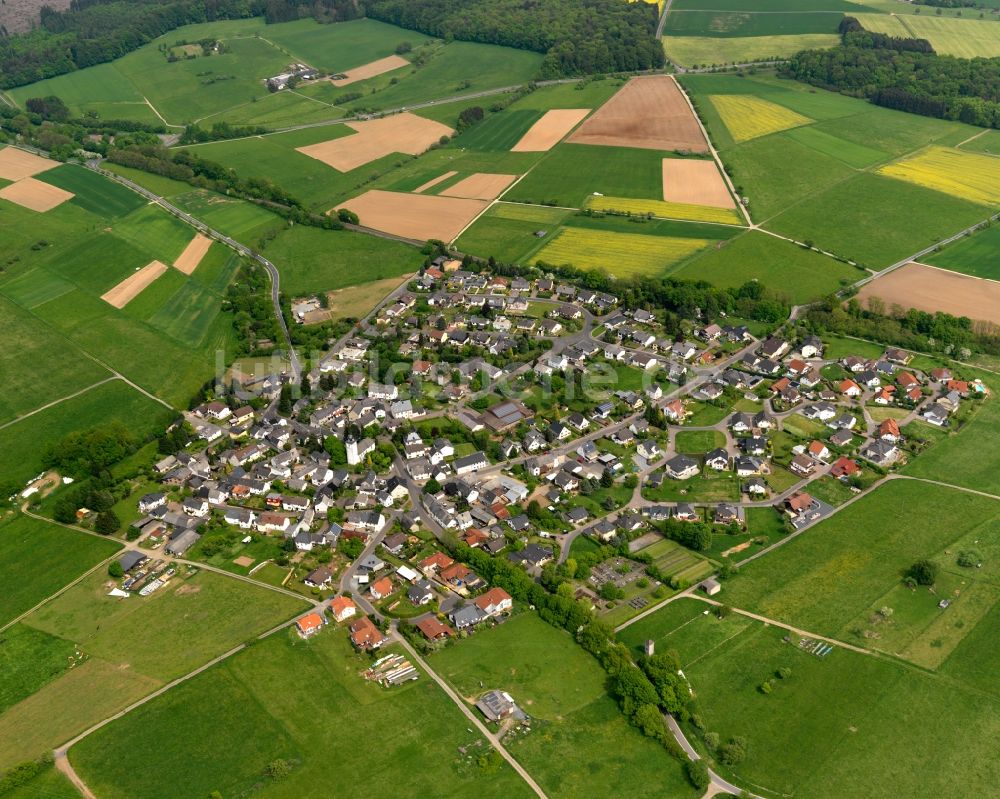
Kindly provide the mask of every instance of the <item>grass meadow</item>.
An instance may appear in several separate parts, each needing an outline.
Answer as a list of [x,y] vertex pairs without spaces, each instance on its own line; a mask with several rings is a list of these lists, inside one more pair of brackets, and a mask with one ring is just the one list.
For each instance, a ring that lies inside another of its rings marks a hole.
[[994,280],[1000,280],[1000,266],[995,255],[1000,249],[1000,227],[990,226],[937,252],[924,257],[923,262],[962,273]]
[[562,631],[554,628],[527,612],[493,629],[483,631],[432,656],[428,663],[470,701],[487,689],[505,689],[533,719],[532,732],[508,744],[510,751],[551,797],[575,797],[587,794],[641,797],[694,795],[681,774],[680,765],[661,748],[629,726],[604,689],[605,675],[595,660],[580,648]]
[[[70,759],[92,789],[111,799],[141,794],[151,799],[206,795],[215,789],[230,797],[248,791],[269,799],[310,795],[321,782],[327,795],[346,798],[367,791],[401,797],[436,796],[465,797],[472,785],[482,797],[527,797],[532,794],[505,764],[494,773],[483,774],[474,759],[483,750],[474,743],[480,736],[467,732],[468,722],[428,677],[388,690],[364,680],[360,674],[370,659],[353,653],[343,631],[330,627],[306,643],[289,631],[257,644],[88,737],[71,751]],[[282,780],[263,780],[264,767],[280,757],[293,766]],[[144,751],[144,771],[128,767],[129,752]],[[218,729],[225,729],[239,747],[217,747]],[[358,746],[348,742],[377,741],[378,746]],[[337,719],[350,719],[350,736]],[[458,753],[459,746],[472,747],[469,757]],[[168,734],[180,723],[185,735]],[[150,784],[149,769],[161,777]]]
[[0,714],[18,702],[34,693],[70,668],[77,652],[77,646],[70,641],[34,629],[22,624],[16,624],[0,635]]

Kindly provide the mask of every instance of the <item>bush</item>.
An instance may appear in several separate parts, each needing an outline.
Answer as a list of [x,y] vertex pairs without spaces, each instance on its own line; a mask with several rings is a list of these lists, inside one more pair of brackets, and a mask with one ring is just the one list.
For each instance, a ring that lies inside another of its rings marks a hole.
[[925,559],[916,562],[907,571],[906,576],[911,578],[917,585],[930,586],[934,584],[938,571],[938,567],[931,561]]
[[782,666],[778,669],[776,673],[779,678],[784,680],[790,677],[792,672],[790,668]]
[[121,579],[124,575],[124,570],[121,564],[118,560],[112,560],[109,564],[107,569],[109,576],[115,579]]
[[736,765],[745,760],[747,752],[747,743],[745,738],[741,737],[734,737],[730,741],[719,748],[719,759],[725,764],[729,766]]
[[971,568],[978,567],[982,562],[982,556],[977,550],[966,550],[959,553],[957,560],[958,565],[965,568]]
[[759,686],[759,690],[766,695],[771,694],[773,689],[770,681],[765,681]]
[[685,771],[688,778],[692,785],[699,791],[703,791],[708,787],[710,780],[707,765],[701,760],[689,760],[685,765]]
[[714,751],[718,750],[720,743],[720,735],[716,732],[709,732],[704,735],[704,742],[709,751]]

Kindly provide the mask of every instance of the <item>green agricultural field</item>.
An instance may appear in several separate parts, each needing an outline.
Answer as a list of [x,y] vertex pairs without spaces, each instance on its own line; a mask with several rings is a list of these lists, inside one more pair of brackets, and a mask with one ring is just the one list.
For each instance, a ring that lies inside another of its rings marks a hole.
[[16,624],[0,634],[0,708],[0,714],[18,702],[34,693],[74,665],[77,648],[73,643],[21,624]]
[[115,236],[150,252],[167,265],[171,265],[182,252],[194,236],[194,231],[191,227],[172,215],[164,212],[159,206],[147,205],[118,221],[111,229]]
[[[71,762],[95,792],[110,799],[140,794],[151,799],[171,799],[176,796],[206,796],[215,789],[230,797],[250,790],[266,799],[306,796],[320,783],[331,797],[349,797],[360,793],[389,794],[395,797],[464,797],[472,787],[480,796],[525,798],[532,794],[506,764],[487,776],[475,762],[478,735],[467,732],[468,722],[427,676],[389,691],[359,676],[369,659],[352,653],[344,632],[331,627],[306,644],[291,632],[278,634],[178,687],[85,739],[71,751]],[[290,774],[278,781],[261,781],[263,769],[279,758],[292,763]],[[343,714],[351,714],[351,739],[378,741],[378,746],[343,746],[345,727],[333,721]],[[160,777],[150,783],[147,773],[127,767],[128,753],[143,750],[146,766]],[[242,744],[238,747],[213,747],[221,727]],[[180,723],[186,732],[181,736],[167,734]],[[467,759],[457,751],[460,746],[473,747]],[[433,769],[422,768],[427,761],[439,765]]]
[[769,221],[768,228],[801,241],[811,240],[821,247],[876,269],[882,269],[947,236],[985,219],[991,213],[985,207],[929,189],[877,175],[861,174],[805,200]]
[[579,268],[605,270],[608,274],[618,277],[661,274],[671,265],[687,258],[710,244],[707,239],[687,238],[670,238],[632,233],[619,233],[588,229],[567,227],[562,230],[534,255],[538,260],[557,265],[570,264]]
[[758,37],[767,36],[792,36],[804,34],[836,34],[841,20],[844,16],[843,12],[819,10],[802,13],[794,11],[784,12],[750,13],[743,11],[688,10],[679,8],[671,11],[664,28],[665,39],[668,43],[673,36],[704,36],[718,38]]
[[315,97],[304,95],[297,90],[272,93],[234,107],[213,117],[205,123],[226,122],[233,125],[263,127],[270,129],[281,129],[308,123],[323,122],[339,119],[345,115],[343,110],[335,105]]
[[423,263],[424,257],[418,249],[402,243],[347,231],[328,231],[313,227],[297,226],[283,231],[273,240],[268,243],[264,251],[268,258],[277,265],[282,276],[282,290],[290,296],[298,296],[320,291],[329,291],[368,282],[415,273]]
[[120,420],[138,437],[149,436],[158,431],[172,416],[172,412],[119,380],[114,380],[0,429],[0,451],[4,452],[3,464],[0,468],[0,479],[21,482],[31,478],[41,470],[45,451],[69,433]]
[[893,15],[864,13],[856,16],[866,30],[904,38],[920,38],[929,40],[936,53],[963,58],[988,58],[1000,56],[1000,25],[995,20],[963,19],[933,16],[929,13],[904,17]]
[[1000,263],[995,255],[1000,249],[1000,227],[992,226],[959,241],[938,252],[923,257],[922,262],[978,277],[1000,281]]
[[147,202],[142,196],[126,188],[91,171],[75,165],[63,165],[41,174],[38,179],[72,192],[77,195],[70,201],[103,219],[115,219],[123,217],[143,207]]
[[866,10],[864,6],[851,0],[676,0],[673,8],[680,10],[689,10],[716,9],[724,11],[739,11],[751,13],[772,12],[856,12]]
[[[5,587],[0,600],[0,625],[5,625],[72,581],[121,548],[117,543],[67,529],[51,523],[23,516],[19,516],[0,524],[0,579]],[[36,570],[32,554],[40,551],[46,552],[46,569]]]
[[[456,243],[459,250],[484,257],[492,256],[502,262],[523,262],[551,236],[570,213],[566,210],[535,206],[528,206],[509,203],[500,203],[491,208],[463,233]],[[545,230],[546,236],[539,238],[535,234]]]
[[887,159],[889,153],[827,133],[818,126],[814,125],[792,129],[784,133],[784,137],[804,145],[819,153],[833,157],[856,169],[861,169],[874,165]]
[[[936,556],[985,520],[996,516],[998,509],[994,501],[952,489],[909,481],[886,484],[788,544],[747,566],[728,584],[726,602],[823,634],[853,639],[852,632],[865,612],[878,609],[881,598],[901,583],[902,573],[917,559]],[[937,521],[945,511],[951,522],[943,527]]]
[[605,676],[596,661],[573,642],[567,634],[544,623],[533,614],[523,614],[494,629],[483,631],[430,657],[430,665],[455,686],[461,696],[472,698],[489,688],[506,690],[534,719],[531,733],[509,743],[510,751],[551,797],[577,797],[588,793],[640,797],[691,795],[692,791],[684,782],[677,762],[627,724],[604,689]]
[[708,249],[671,274],[676,277],[707,280],[721,287],[737,287],[751,280],[757,280],[767,287],[786,295],[795,303],[818,298],[862,278],[864,274],[849,265],[762,233],[750,231],[735,238],[721,247]]
[[140,91],[111,63],[105,63],[7,91],[9,96],[22,108],[27,98],[57,95],[74,111],[81,114],[91,110],[98,110],[103,119],[136,119],[138,114],[144,119],[148,114],[149,110]]
[[542,115],[543,111],[535,109],[522,109],[518,110],[509,110],[492,116],[462,135],[460,141],[463,147],[475,150],[505,152],[510,150]]
[[800,33],[802,34],[730,37],[694,36],[672,35],[663,38],[663,47],[668,58],[684,66],[690,67],[715,64],[742,63],[773,58],[787,58],[804,49],[822,49],[836,46],[841,39],[835,33]]
[[[42,405],[85,388],[112,375],[109,371],[87,357],[69,342],[49,329],[38,325],[29,312],[9,301],[0,293],[0,338],[6,345],[0,352],[0,371],[4,376],[4,390],[0,400],[0,425]],[[8,286],[0,283],[0,292],[7,292]],[[45,364],[45,370],[40,372],[37,366],[41,363]]]
[[553,148],[543,160],[522,180],[507,193],[506,199],[524,202],[535,202],[579,208],[590,194],[594,192],[620,197],[663,199],[661,162],[664,153],[652,150],[572,144],[561,144]]

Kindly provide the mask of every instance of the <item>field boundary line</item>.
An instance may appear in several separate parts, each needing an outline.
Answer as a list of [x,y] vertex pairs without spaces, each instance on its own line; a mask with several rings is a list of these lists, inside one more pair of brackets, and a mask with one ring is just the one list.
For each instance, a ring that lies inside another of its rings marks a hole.
[[969,274],[922,262],[914,261],[910,263],[921,267],[935,270],[949,274],[972,279],[977,280],[1000,284],[1000,280]]
[[624,622],[613,630],[616,634],[631,625],[659,610],[672,602],[684,597],[692,596],[696,586],[692,586],[687,589],[672,596],[644,610],[640,613]]
[[547,795],[527,771],[507,750],[500,741],[469,709],[447,682],[432,669],[403,636],[399,635],[394,630],[393,634],[402,646],[414,660],[431,678],[462,712],[486,738],[494,748],[508,763],[540,799],[548,799]]
[[956,149],[960,148],[969,143],[981,137],[990,131],[991,129],[987,128],[975,134],[964,140],[955,146]]
[[163,123],[166,127],[178,128],[183,129],[184,126],[172,124],[167,121],[158,110],[144,94],[143,97],[143,101]]
[[[750,627],[743,627],[722,641],[711,647],[707,650],[703,652],[697,657],[683,666],[685,667],[690,667],[720,647],[747,631]],[[694,621],[701,616],[691,620]]]
[[107,377],[75,392],[64,396],[16,417],[16,418],[0,425],[0,431],[32,416],[68,400],[75,398],[109,382],[119,379],[121,378],[116,374],[112,374]]

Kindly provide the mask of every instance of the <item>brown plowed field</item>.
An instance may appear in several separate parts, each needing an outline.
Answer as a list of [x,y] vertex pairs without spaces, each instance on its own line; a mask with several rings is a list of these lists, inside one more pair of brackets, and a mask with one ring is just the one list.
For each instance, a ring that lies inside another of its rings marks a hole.
[[212,240],[198,232],[174,263],[175,268],[183,273],[188,275],[194,272],[197,267],[212,244]]
[[393,153],[420,155],[443,136],[450,136],[454,131],[444,124],[405,112],[380,119],[346,123],[356,134],[298,148],[297,151],[316,159],[342,172],[346,172]]
[[12,147],[4,147],[0,152],[0,178],[12,181],[17,181],[43,172],[58,166],[59,162],[35,155],[31,153]]
[[440,196],[487,200],[493,200],[498,196],[517,179],[518,175],[483,173],[475,173],[441,192]]
[[0,189],[0,197],[34,211],[41,212],[46,212],[74,197],[73,193],[30,177],[27,177]]
[[339,87],[349,85],[358,81],[373,77],[410,65],[409,61],[397,55],[391,55],[386,57],[344,72],[345,78],[341,79],[330,78],[330,82]]
[[511,149],[512,152],[546,152],[565,137],[571,130],[589,114],[591,109],[554,109],[548,111],[536,122],[532,126]]
[[704,160],[665,158],[662,163],[663,197],[664,201],[723,208],[735,208],[735,204],[714,161]]
[[656,76],[634,77],[577,129],[567,140],[573,143],[665,150],[686,150],[696,152],[708,152],[708,146],[698,122],[679,87],[671,76]]
[[858,296],[863,306],[869,297],[875,296],[881,298],[888,308],[897,303],[904,308],[913,308],[931,313],[939,311],[958,316],[1000,324],[1000,282],[973,277],[913,262],[863,286]]
[[453,170],[444,173],[428,181],[415,189],[414,188],[414,193],[422,193],[452,177],[458,173]]
[[416,240],[438,239],[449,243],[489,204],[485,201],[472,199],[371,190],[338,206],[352,211],[358,215],[361,225],[398,236]]
[[154,261],[127,277],[100,298],[117,308],[123,308],[144,289],[167,270],[167,266],[158,261]]

